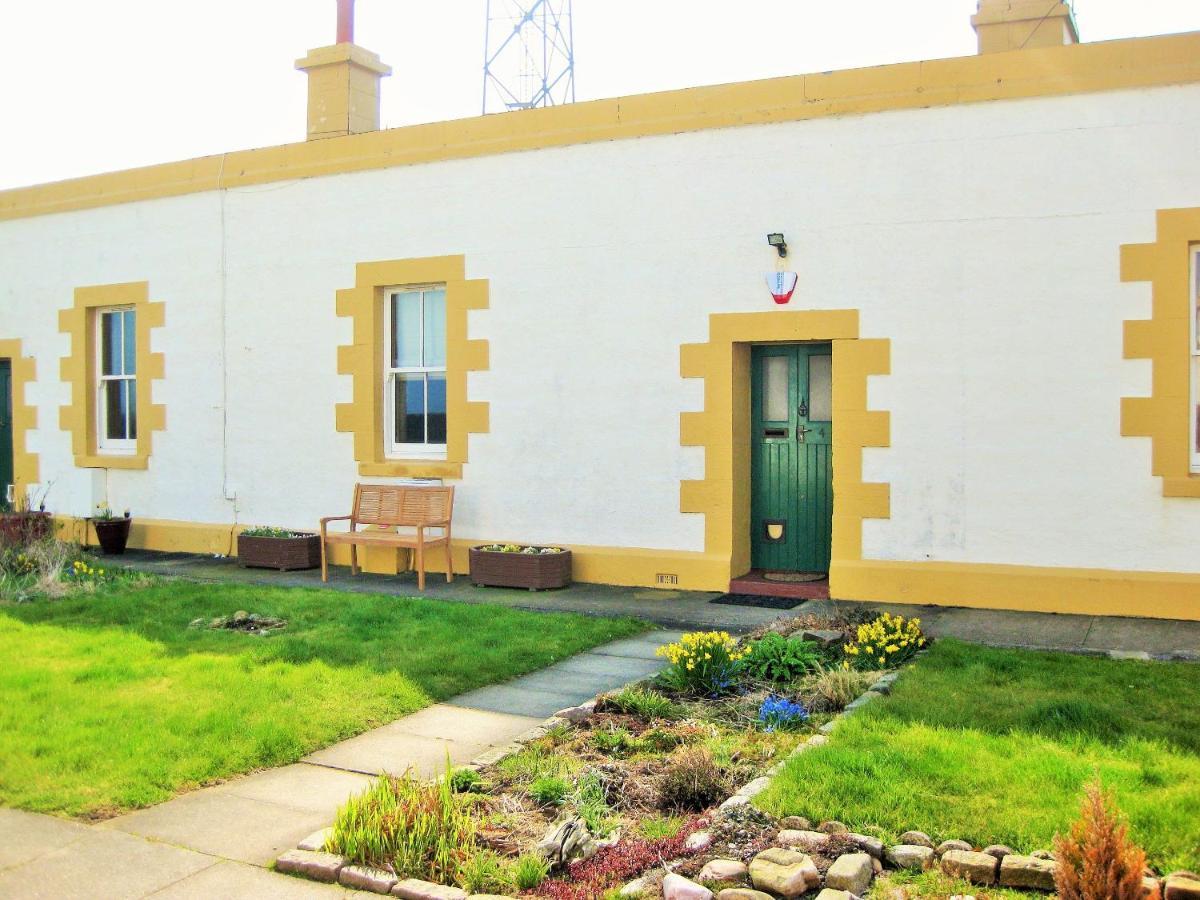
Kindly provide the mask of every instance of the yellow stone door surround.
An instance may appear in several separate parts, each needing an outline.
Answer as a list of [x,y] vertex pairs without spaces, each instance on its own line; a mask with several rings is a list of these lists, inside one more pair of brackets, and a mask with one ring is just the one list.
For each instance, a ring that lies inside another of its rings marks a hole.
[[863,447],[888,447],[890,440],[890,413],[867,409],[867,377],[890,374],[890,340],[881,338],[861,339],[858,309],[836,310],[797,310],[710,314],[708,343],[681,345],[681,377],[704,379],[704,410],[680,414],[681,445],[705,448],[704,479],[680,482],[680,511],[705,514],[705,557],[720,559],[732,578],[750,570],[750,347],[757,344],[829,341],[833,347],[833,485],[834,499],[830,590],[838,597],[843,565],[862,560],[862,520],[890,517],[889,484],[864,482],[862,476]]

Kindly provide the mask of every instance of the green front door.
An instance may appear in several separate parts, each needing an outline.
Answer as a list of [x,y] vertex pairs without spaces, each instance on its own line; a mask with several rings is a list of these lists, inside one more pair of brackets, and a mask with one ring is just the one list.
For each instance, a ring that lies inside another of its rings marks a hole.
[[13,481],[13,461],[14,457],[13,442],[12,400],[11,381],[11,364],[9,360],[0,360],[0,505],[4,502],[8,495],[8,487]]
[[830,556],[832,515],[832,359],[831,344],[813,344],[756,346],[752,354],[752,498],[751,503],[752,567],[777,571],[828,572]]

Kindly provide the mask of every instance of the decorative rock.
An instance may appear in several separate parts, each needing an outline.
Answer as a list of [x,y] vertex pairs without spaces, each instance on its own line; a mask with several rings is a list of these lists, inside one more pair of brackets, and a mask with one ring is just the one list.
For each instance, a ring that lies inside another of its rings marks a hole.
[[415,879],[406,879],[396,884],[392,889],[392,895],[408,900],[467,900],[468,896],[466,892],[461,889]]
[[1160,881],[1156,877],[1144,876],[1142,882],[1143,900],[1162,900],[1161,885]]
[[702,868],[697,877],[701,881],[718,881],[723,882],[740,881],[746,878],[748,873],[747,866],[741,860],[719,858],[708,861]]
[[983,848],[981,852],[991,855],[998,859],[1001,859],[1016,852],[1006,845],[990,845]]
[[299,875],[313,880],[328,883],[336,883],[340,871],[346,864],[346,859],[339,855],[322,852],[299,850],[288,850],[276,860],[275,869],[280,872]]
[[1166,877],[1164,884],[1164,900],[1200,900],[1200,879],[1190,873],[1178,872]]
[[956,839],[944,841],[936,847],[936,852],[939,857],[949,850],[958,850],[969,851],[973,850],[972,845],[965,841]]
[[817,895],[816,900],[858,900],[857,896],[844,890],[829,888],[825,888]]
[[775,900],[768,894],[760,891],[747,888],[728,888],[722,890],[717,896],[717,900]]
[[1018,888],[1033,888],[1052,892],[1055,887],[1054,876],[1057,865],[1054,861],[1011,853],[1002,857],[999,872],[999,881],[1002,886]]
[[841,643],[845,638],[844,632],[836,630],[819,629],[803,630],[801,637],[803,640],[817,643],[826,648],[834,644]]
[[311,834],[298,843],[297,849],[308,851],[323,851],[326,842],[333,830],[332,826],[317,831]]
[[621,888],[619,895],[623,897],[638,897],[645,891],[648,885],[648,879],[644,876],[635,879],[629,882]]
[[811,823],[807,818],[800,816],[786,816],[780,820],[779,825],[782,830],[811,830]]
[[882,859],[884,851],[884,844],[880,839],[870,836],[857,833],[849,833],[848,836],[851,842],[861,851],[868,854],[877,859]]
[[482,894],[473,894],[468,897],[468,900],[513,900],[515,899],[508,895]]
[[827,887],[860,895],[864,893],[870,885],[874,874],[871,863],[872,857],[866,853],[854,853],[839,856],[826,872],[825,883]]
[[555,823],[537,845],[537,852],[552,865],[564,865],[573,860],[590,858],[598,849],[582,819],[575,817],[568,817]]
[[771,848],[756,855],[749,865],[749,872],[754,888],[786,898],[798,897],[821,884],[821,876],[810,856],[791,849],[781,848]]
[[565,719],[573,724],[578,724],[585,721],[593,716],[595,712],[596,702],[594,699],[586,702],[578,706],[568,708],[561,710],[554,714],[555,717]]
[[347,887],[359,889],[380,894],[388,894],[397,882],[395,875],[386,871],[362,866],[348,865],[341,869],[338,876],[339,883]]
[[711,891],[701,885],[675,873],[671,873],[666,875],[662,883],[662,887],[664,900],[712,900],[714,895]]
[[930,837],[922,831],[909,830],[900,835],[899,840],[899,844],[922,846],[934,849],[935,845]]
[[796,848],[810,852],[820,852],[828,843],[830,835],[824,832],[818,831],[784,830],[777,834],[775,842],[784,847]]
[[915,869],[920,870],[929,869],[933,864],[934,852],[931,848],[921,845],[900,844],[889,848],[886,852],[886,858],[889,864],[898,869],[905,870]]
[[689,851],[698,852],[705,850],[712,844],[713,839],[711,833],[704,831],[700,831],[690,834],[685,841],[684,848]]
[[848,828],[842,823],[836,820],[827,820],[818,825],[817,830],[827,834],[848,833]]
[[941,857],[941,867],[946,873],[964,878],[976,884],[985,885],[995,884],[1000,863],[994,856],[978,852],[955,850],[949,850]]
[[1044,850],[1035,850],[1029,855],[1034,858],[1047,860],[1051,860],[1055,858],[1053,853],[1051,851],[1042,849]]
[[720,805],[719,810],[727,810],[746,805],[750,802],[750,798],[741,794],[735,794],[727,799]]
[[883,873],[884,868],[880,859],[872,857],[872,866],[874,875],[877,877]]
[[738,792],[738,794],[751,798],[759,794],[767,788],[771,782],[771,778],[763,776],[755,779],[743,786]]

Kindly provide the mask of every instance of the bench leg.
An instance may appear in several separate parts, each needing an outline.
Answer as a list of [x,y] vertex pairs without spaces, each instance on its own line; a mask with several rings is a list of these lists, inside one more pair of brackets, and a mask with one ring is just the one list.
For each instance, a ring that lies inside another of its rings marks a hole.
[[326,544],[323,539],[321,542],[321,560],[322,582],[328,582],[328,572],[326,548]]
[[415,551],[418,580],[418,589],[423,592],[425,588],[424,548],[423,543],[418,542]]
[[452,582],[454,577],[452,557],[451,547],[448,534],[445,547],[446,561],[446,569],[447,583]]
[[351,568],[352,575],[358,575],[359,573],[357,550],[357,546],[354,544],[350,544]]

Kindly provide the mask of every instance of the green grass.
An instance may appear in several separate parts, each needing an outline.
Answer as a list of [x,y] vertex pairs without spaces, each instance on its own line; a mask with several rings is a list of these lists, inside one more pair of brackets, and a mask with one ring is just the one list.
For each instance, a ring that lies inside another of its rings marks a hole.
[[895,692],[840,723],[830,744],[795,757],[757,804],[778,815],[797,814],[816,820],[832,818],[891,840],[908,828],[922,829],[938,839],[963,838],[978,845],[1000,842],[1026,852],[1044,847],[1076,817],[1084,783],[1098,773],[1132,823],[1132,836],[1146,848],[1151,864],[1166,870],[1200,865],[1200,703],[1200,666],[1195,664],[1123,661],[1059,654],[991,649],[943,639],[897,683]]
[[[164,582],[147,587],[111,586],[89,595],[0,607],[0,805],[75,816],[95,817],[160,802],[178,791],[245,771],[289,763],[312,751],[461,692],[538,669],[600,643],[635,633],[646,627],[634,621],[523,612],[506,608],[313,590]],[[229,615],[239,609],[288,619],[287,630],[265,637],[187,626],[194,619]]]

